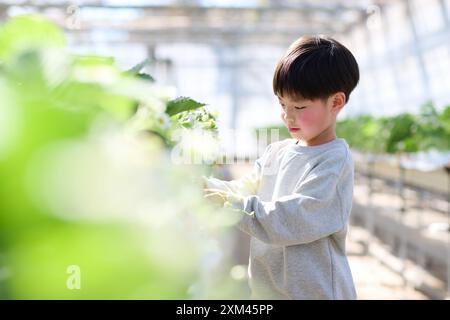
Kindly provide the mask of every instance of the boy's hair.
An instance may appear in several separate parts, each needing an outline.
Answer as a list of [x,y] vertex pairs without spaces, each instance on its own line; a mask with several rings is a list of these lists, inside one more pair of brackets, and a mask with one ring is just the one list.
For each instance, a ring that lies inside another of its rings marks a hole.
[[318,99],[325,99],[337,92],[344,92],[348,103],[350,94],[357,84],[359,80],[359,69],[356,60],[350,51],[340,43],[332,38],[320,36],[304,36],[292,43],[285,54],[278,63],[275,70],[273,80],[273,87],[274,93],[280,97],[286,95],[293,98],[303,98],[311,100]]

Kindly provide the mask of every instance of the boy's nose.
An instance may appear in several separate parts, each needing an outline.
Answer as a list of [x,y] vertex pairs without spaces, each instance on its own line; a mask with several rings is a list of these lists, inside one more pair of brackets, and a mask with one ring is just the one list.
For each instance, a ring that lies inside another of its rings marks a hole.
[[290,126],[291,126],[295,123],[294,122],[292,118],[286,118],[286,123]]

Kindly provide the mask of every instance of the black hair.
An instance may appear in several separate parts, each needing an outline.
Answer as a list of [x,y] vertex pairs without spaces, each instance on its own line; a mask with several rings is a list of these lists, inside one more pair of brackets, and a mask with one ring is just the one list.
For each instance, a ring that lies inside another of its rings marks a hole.
[[359,77],[359,68],[356,60],[353,55],[347,48],[337,41],[331,38],[322,36],[304,36],[292,43],[285,54],[279,61],[274,72],[273,83],[273,90],[276,95],[280,97],[287,95],[293,98],[302,98],[311,100],[318,99],[325,99],[337,92],[343,92],[348,103],[351,91],[358,85]]

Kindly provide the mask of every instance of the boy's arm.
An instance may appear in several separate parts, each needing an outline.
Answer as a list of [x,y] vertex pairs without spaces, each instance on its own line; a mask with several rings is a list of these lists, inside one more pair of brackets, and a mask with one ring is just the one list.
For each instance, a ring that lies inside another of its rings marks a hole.
[[228,192],[245,196],[249,195],[256,194],[259,183],[259,169],[256,163],[255,163],[252,171],[243,177],[239,179],[228,181],[226,181],[212,177],[208,178],[203,176],[205,183],[206,188],[211,189],[217,189]]
[[269,149],[270,145],[265,149],[263,154],[256,160],[253,166],[252,171],[247,174],[241,178],[229,181],[226,181],[212,177],[202,177],[205,183],[206,188],[211,189],[217,189],[231,193],[243,196],[253,195],[257,194],[258,189],[261,176],[262,168],[264,159]]
[[[347,223],[352,201],[353,189],[353,170],[351,165],[346,164],[346,155],[325,161],[312,170],[309,176],[296,189],[294,194],[282,197],[274,201],[266,202],[260,200],[258,196],[253,196],[232,200],[232,208],[241,209],[246,212],[237,225],[241,230],[268,244],[288,246],[312,242],[337,232],[344,228]],[[344,182],[337,189],[338,181]]]

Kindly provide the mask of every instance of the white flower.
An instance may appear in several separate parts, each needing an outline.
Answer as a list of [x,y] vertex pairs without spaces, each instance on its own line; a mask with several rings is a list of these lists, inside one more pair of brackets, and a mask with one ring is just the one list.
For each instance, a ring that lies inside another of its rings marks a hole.
[[166,129],[169,127],[170,123],[170,119],[169,117],[165,112],[161,112],[157,117],[157,122],[160,127]]

